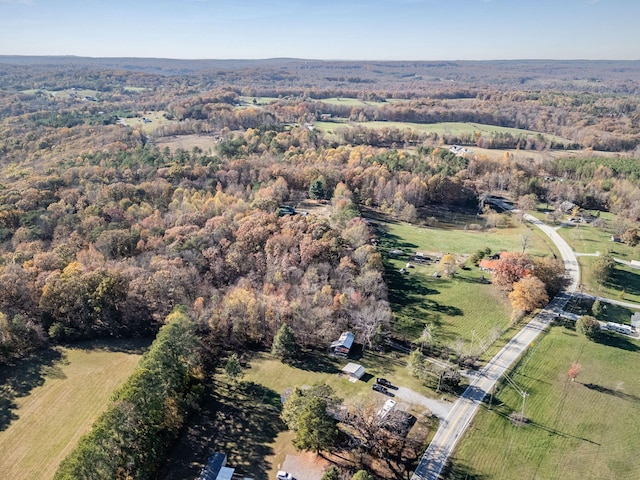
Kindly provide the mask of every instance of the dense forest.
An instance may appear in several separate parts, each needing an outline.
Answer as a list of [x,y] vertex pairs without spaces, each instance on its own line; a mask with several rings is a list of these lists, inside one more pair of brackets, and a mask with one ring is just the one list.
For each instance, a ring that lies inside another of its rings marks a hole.
[[[491,211],[478,209],[479,200],[489,193],[556,204],[569,200],[595,213],[609,211],[619,214],[615,230],[622,234],[640,222],[640,110],[638,62],[507,62],[496,68],[495,62],[394,63],[312,62],[290,60],[206,63],[150,60],[0,57],[0,365],[6,365],[44,345],[101,337],[154,336],[171,315],[180,317],[201,340],[227,351],[269,348],[281,326],[289,325],[301,347],[323,348],[347,328],[355,331],[366,346],[374,346],[393,321],[374,230],[359,212],[368,207],[407,222],[429,222],[429,206],[444,205],[479,213],[477,229],[491,225]],[[440,134],[395,126],[372,128],[366,121],[421,123],[455,122],[523,129],[535,134],[488,131]],[[194,136],[212,141],[214,149],[163,147],[166,138]],[[499,156],[459,155],[449,150],[451,144],[506,151]],[[315,212],[297,212],[284,208],[310,199],[322,208]],[[327,118],[336,124],[331,133],[315,126]],[[162,116],[163,122],[146,127],[151,112]],[[351,104],[336,102],[336,98],[359,100]],[[547,153],[534,159],[526,151]]]

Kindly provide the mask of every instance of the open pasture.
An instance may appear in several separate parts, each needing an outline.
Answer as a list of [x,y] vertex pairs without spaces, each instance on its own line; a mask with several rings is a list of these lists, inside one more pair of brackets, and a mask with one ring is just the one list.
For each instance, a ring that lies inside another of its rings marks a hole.
[[[511,307],[507,298],[490,284],[490,275],[470,264],[459,270],[453,278],[436,277],[438,259],[445,253],[453,253],[459,261],[463,261],[475,252],[488,246],[495,253],[502,251],[522,251],[523,235],[527,237],[527,251],[534,255],[551,255],[553,251],[543,234],[519,224],[509,228],[480,231],[464,229],[465,223],[440,223],[441,227],[435,228],[390,221],[378,216],[374,222],[377,227],[381,250],[385,259],[386,279],[390,294],[390,299],[395,316],[394,332],[406,340],[415,341],[420,335],[425,325],[433,324],[435,341],[443,345],[451,346],[462,341],[469,352],[484,349],[511,325]],[[429,263],[412,261],[412,253],[421,252],[430,259]],[[403,255],[388,254],[392,250],[401,250]],[[412,265],[405,269],[407,261]],[[407,273],[400,272],[403,267]]]
[[[639,427],[640,385],[637,381],[637,366],[640,361],[640,347],[637,343],[618,336],[606,336],[601,343],[592,342],[564,327],[556,326],[537,340],[509,376],[520,390],[528,393],[524,405],[524,414],[529,420],[526,425],[519,427],[512,424],[508,417],[513,412],[522,412],[522,396],[507,382],[503,381],[494,394],[492,406],[484,404],[473,421],[472,426],[456,451],[452,469],[456,474],[446,478],[519,479],[560,478],[572,480],[627,479],[637,478],[639,464],[636,453],[640,447]],[[567,375],[574,361],[581,365],[581,372],[573,383]]]
[[0,470],[2,478],[43,480],[52,478],[59,464],[74,447],[81,436],[89,431],[93,422],[105,409],[114,390],[120,386],[132,372],[140,359],[141,349],[149,343],[117,342],[96,342],[81,344],[71,347],[59,347],[52,351],[39,352],[33,358],[24,360],[2,372],[0,398],[1,403],[0,444]]

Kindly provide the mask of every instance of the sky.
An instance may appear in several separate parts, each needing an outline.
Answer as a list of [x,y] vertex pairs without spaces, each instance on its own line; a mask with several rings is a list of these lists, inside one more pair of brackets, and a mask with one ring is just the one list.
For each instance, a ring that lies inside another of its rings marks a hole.
[[507,59],[591,59],[640,60],[640,0],[183,0],[0,0],[0,55],[70,55],[96,57],[144,57],[194,59],[259,59],[283,57],[332,60],[484,60]]

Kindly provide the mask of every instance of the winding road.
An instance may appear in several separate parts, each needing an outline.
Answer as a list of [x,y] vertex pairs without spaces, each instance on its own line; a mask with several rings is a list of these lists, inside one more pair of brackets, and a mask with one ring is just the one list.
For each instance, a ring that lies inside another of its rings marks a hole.
[[[578,287],[580,279],[579,265],[575,254],[565,240],[552,228],[529,214],[525,214],[524,219],[541,229],[553,241],[560,253],[571,282],[567,289],[554,297],[552,301],[505,345],[476,375],[461,397],[455,402],[449,414],[440,426],[410,480],[437,480],[459,439],[467,428],[481,403],[499,379],[532,343],[541,332],[560,314],[571,295]],[[504,210],[513,211],[512,206],[499,199],[489,200]]]

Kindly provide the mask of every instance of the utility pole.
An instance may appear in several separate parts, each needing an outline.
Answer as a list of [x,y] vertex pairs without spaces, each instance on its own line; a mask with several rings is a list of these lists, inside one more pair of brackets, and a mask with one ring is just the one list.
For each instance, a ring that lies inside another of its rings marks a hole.
[[517,393],[521,395],[522,399],[521,418],[522,423],[524,423],[524,419],[525,419],[524,415],[525,403],[526,398],[529,394],[528,392],[521,389],[509,376],[510,375],[504,374],[505,378],[509,383],[516,391]]

